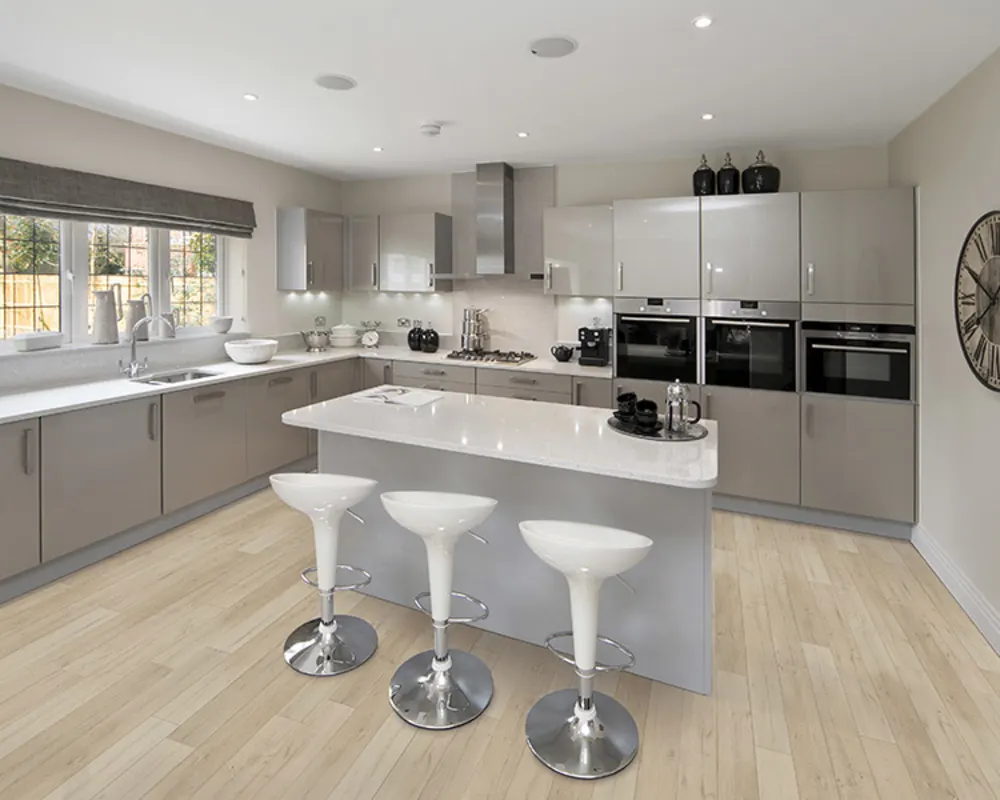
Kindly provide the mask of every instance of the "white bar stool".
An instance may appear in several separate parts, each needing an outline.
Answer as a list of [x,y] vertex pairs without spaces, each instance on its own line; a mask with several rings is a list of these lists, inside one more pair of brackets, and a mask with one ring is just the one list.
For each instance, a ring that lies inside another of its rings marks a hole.
[[[522,521],[519,526],[523,537],[531,550],[547,564],[565,575],[570,591],[572,630],[550,634],[544,645],[564,661],[574,666],[580,679],[579,688],[559,690],[542,698],[529,711],[526,722],[527,742],[534,755],[549,768],[568,777],[591,779],[609,776],[625,768],[634,758],[638,749],[638,729],[629,711],[608,695],[592,690],[596,672],[631,668],[635,662],[635,656],[622,645],[598,634],[599,593],[604,580],[631,568],[645,557],[653,543],[651,539],[635,533],[601,526],[561,521]],[[616,649],[626,657],[625,664],[610,666],[595,661],[598,640]],[[573,637],[573,656],[552,646],[553,639]]]
[[[450,623],[470,623],[484,620],[488,615],[488,609],[484,603],[464,593],[452,591],[453,555],[457,541],[462,535],[469,534],[485,543],[473,530],[491,514],[497,503],[494,499],[460,494],[428,492],[389,492],[381,496],[384,507],[395,521],[424,540],[427,552],[430,591],[415,596],[416,606],[432,616],[434,629],[434,649],[417,654],[402,664],[390,681],[390,704],[405,721],[419,728],[435,730],[446,730],[468,723],[484,712],[493,697],[493,680],[489,669],[477,656],[461,651],[448,651],[447,628]],[[482,612],[478,617],[451,618],[451,603],[453,595],[479,606]],[[432,604],[429,611],[421,602],[429,596]]]
[[[360,568],[336,564],[340,522],[345,512],[362,524],[362,519],[348,508],[367,497],[377,485],[376,481],[359,477],[318,473],[289,473],[272,475],[270,479],[271,485],[278,497],[294,509],[309,516],[313,525],[317,565],[302,572],[302,580],[319,590],[321,601],[321,616],[298,627],[287,639],[284,646],[284,657],[289,666],[301,673],[312,676],[334,676],[353,670],[369,659],[377,648],[378,638],[373,626],[358,617],[334,614],[334,592],[356,590],[371,582],[371,574]],[[336,573],[339,568],[362,576],[359,582],[347,585],[336,585]]]

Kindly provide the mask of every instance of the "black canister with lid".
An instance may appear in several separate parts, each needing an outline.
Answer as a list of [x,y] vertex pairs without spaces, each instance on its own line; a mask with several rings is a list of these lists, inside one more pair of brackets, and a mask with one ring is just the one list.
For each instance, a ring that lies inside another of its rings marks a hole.
[[428,322],[428,327],[422,330],[421,335],[421,350],[426,353],[433,353],[437,351],[439,347],[440,339],[439,334],[434,330],[432,325]]
[[695,196],[703,196],[714,195],[716,192],[716,177],[715,173],[707,163],[707,157],[703,154],[701,157],[701,164],[693,174],[693,192]]
[[421,351],[422,347],[422,338],[423,330],[420,326],[420,323],[415,321],[413,326],[407,335],[407,343],[410,350],[417,352]]
[[740,170],[733,165],[731,160],[731,156],[728,151],[725,156],[725,160],[723,165],[717,173],[717,186],[719,195],[736,195],[740,193]]
[[774,193],[779,191],[780,185],[780,170],[765,160],[763,150],[757,152],[757,160],[743,171],[742,180],[743,193]]

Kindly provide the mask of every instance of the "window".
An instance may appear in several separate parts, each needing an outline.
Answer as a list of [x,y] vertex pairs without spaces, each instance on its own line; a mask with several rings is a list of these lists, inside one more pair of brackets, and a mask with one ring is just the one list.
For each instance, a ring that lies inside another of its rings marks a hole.
[[60,306],[60,227],[57,221],[0,215],[0,338],[8,338],[21,333],[60,330],[61,311]]
[[[224,277],[223,248],[219,237],[212,234],[100,223],[79,223],[0,215],[0,340],[25,332],[62,330],[68,340],[86,341],[92,326],[96,292],[120,286],[122,304],[150,295],[153,309],[160,313],[173,312],[177,328],[207,326],[212,316],[220,313],[221,281]],[[80,280],[63,280],[78,275]]]

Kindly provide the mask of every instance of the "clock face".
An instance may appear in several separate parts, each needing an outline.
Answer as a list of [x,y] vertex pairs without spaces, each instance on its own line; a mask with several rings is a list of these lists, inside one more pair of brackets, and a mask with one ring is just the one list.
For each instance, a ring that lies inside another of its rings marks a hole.
[[378,345],[379,339],[379,333],[374,330],[368,330],[362,334],[361,341],[364,346],[369,347],[374,347]]
[[969,232],[959,258],[955,283],[955,303],[957,329],[965,357],[977,378],[990,389],[1000,392],[1000,211],[992,211],[980,218]]

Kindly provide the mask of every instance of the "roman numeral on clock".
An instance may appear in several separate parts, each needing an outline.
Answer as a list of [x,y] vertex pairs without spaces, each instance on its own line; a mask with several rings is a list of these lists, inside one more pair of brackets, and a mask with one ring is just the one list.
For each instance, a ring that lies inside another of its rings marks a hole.
[[976,315],[974,313],[963,320],[962,327],[965,340],[970,341],[979,327]]
[[977,305],[975,295],[975,293],[969,293],[959,292],[959,301],[961,306],[970,307],[974,307]]
[[1000,381],[1000,347],[991,343],[990,350],[989,364],[987,380],[995,383]]
[[985,372],[987,361],[987,357],[988,353],[987,348],[988,341],[986,337],[982,335],[977,344],[973,356],[978,365],[980,373]]
[[981,233],[977,232],[973,238],[983,264],[987,263],[989,256]]
[[1000,255],[1000,221],[994,219],[990,224],[992,247],[993,256]]

